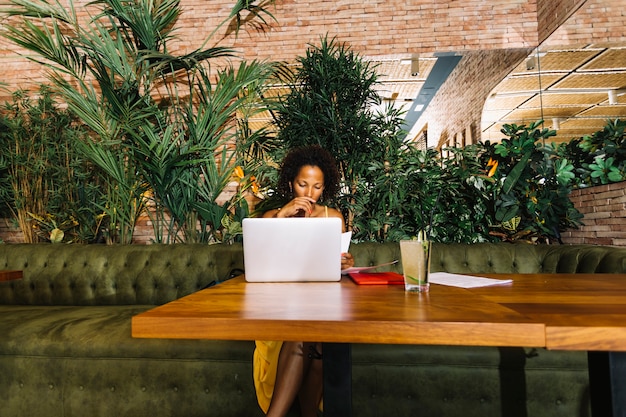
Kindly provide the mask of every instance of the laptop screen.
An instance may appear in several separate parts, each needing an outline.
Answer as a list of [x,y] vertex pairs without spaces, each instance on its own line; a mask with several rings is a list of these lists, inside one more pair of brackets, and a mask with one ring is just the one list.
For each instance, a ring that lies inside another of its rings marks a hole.
[[341,276],[341,254],[342,224],[340,218],[247,218],[242,221],[245,279],[250,282],[340,281]]

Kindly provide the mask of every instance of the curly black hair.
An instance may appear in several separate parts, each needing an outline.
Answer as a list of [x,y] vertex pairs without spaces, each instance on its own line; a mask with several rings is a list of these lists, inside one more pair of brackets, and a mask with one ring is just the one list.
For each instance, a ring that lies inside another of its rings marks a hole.
[[276,190],[278,195],[284,198],[292,198],[291,184],[295,179],[302,167],[308,165],[320,168],[324,176],[324,187],[322,199],[326,201],[332,200],[337,194],[339,190],[340,175],[335,158],[326,150],[318,145],[312,145],[292,149],[284,159],[281,167],[280,174]]

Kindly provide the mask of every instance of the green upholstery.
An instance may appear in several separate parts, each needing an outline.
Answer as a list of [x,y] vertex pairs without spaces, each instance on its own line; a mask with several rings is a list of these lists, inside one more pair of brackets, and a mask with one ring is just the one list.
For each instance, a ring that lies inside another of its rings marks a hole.
[[[4,417],[62,417],[260,416],[251,379],[253,342],[132,339],[130,332],[131,316],[233,276],[243,269],[242,245],[182,245],[119,246],[43,245],[0,245],[0,269],[23,269],[25,279],[0,283],[0,415]],[[587,364],[584,352],[553,352],[531,347],[522,348],[371,345],[353,345],[353,404],[355,416],[558,416],[589,416]],[[626,248],[590,246],[540,246],[500,244],[459,245],[434,245],[432,269],[459,273],[496,272],[626,272]],[[397,243],[364,243],[351,245],[357,266],[373,265],[400,258]],[[387,268],[401,273],[400,264]]]
[[77,245],[21,244],[17,245],[1,245],[0,250],[0,269],[24,270],[24,279],[0,287],[0,304],[63,305],[159,305],[187,295],[216,281],[227,279],[232,271],[243,270],[242,245],[124,245],[116,246],[94,245]]
[[[541,245],[497,243],[463,244],[446,244],[434,243],[430,269],[435,272],[443,271],[454,273],[626,273],[626,247],[582,245]],[[363,243],[352,246],[351,251],[355,258],[355,265],[376,265],[400,258],[399,247],[396,243]],[[401,273],[401,265],[398,263],[386,269]]]

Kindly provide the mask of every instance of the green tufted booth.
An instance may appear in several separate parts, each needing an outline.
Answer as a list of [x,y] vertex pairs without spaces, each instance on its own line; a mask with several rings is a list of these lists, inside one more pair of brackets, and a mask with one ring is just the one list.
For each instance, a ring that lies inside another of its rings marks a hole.
[[[0,282],[0,416],[5,417],[61,417],[260,416],[251,379],[252,342],[132,339],[130,332],[131,316],[230,277],[244,268],[241,245],[149,245],[113,246],[43,245],[0,245],[0,269],[23,269],[23,280]],[[555,352],[532,348],[357,345],[353,346],[353,404],[355,416],[533,416],[586,416],[590,415],[586,354],[579,352]],[[462,273],[495,272],[626,272],[626,248],[598,246],[537,246],[502,244],[448,245],[435,244],[432,270]],[[399,258],[398,244],[361,243],[351,245],[357,266],[373,265]],[[401,271],[396,264],[391,270]]]

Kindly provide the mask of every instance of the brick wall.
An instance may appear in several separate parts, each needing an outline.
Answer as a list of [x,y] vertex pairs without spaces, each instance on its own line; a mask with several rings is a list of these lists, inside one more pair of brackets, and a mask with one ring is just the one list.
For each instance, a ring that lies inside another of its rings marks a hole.
[[[564,18],[571,20],[571,16],[574,12],[578,13],[583,5],[587,7],[588,3],[606,3],[605,1],[585,0],[559,1],[539,0],[537,6],[537,21],[539,22],[538,29],[538,38],[543,41],[552,36],[553,32],[558,29],[565,20]],[[579,21],[578,24],[584,23]],[[617,1],[612,3],[618,3]]]
[[626,8],[623,0],[587,0],[581,8],[577,10],[567,21],[552,33],[545,43],[548,45],[597,44],[616,42],[626,42]]
[[9,219],[0,219],[0,242],[9,243],[23,243],[23,234],[19,228]]
[[460,146],[481,140],[480,130],[483,106],[489,94],[508,73],[511,68],[527,57],[531,49],[507,49],[499,50],[468,51],[464,53],[463,57],[455,69],[442,86],[423,114],[417,122],[415,126],[427,126],[429,138],[438,139],[438,142],[429,142],[429,146],[433,145],[442,146]]
[[[467,0],[463,1],[431,0],[313,0],[309,1],[277,0],[270,10],[277,20],[266,32],[250,30],[241,32],[236,43],[233,35],[226,35],[227,26],[222,27],[213,39],[225,38],[221,45],[234,45],[245,59],[276,60],[290,61],[305,52],[308,44],[315,43],[324,35],[336,36],[364,56],[383,56],[392,54],[521,48],[535,47],[553,27],[557,27],[585,0]],[[184,11],[178,22],[177,41],[169,46],[171,51],[187,52],[200,47],[205,39],[229,13],[234,0],[180,0]],[[20,50],[3,38],[0,38],[0,63],[3,69],[1,81],[9,83],[11,89],[26,88],[44,80],[42,68],[19,55]],[[0,102],[6,101],[6,92],[0,92]],[[89,0],[75,0],[76,5],[84,4]],[[77,8],[81,13],[86,14],[84,6]],[[0,0],[0,5],[7,4],[6,0]]]
[[626,246],[626,182],[612,184],[593,187],[572,191],[571,198],[575,206],[584,216],[583,221],[585,225],[576,230],[572,230],[562,233],[563,243],[576,244],[588,244],[607,245]]

